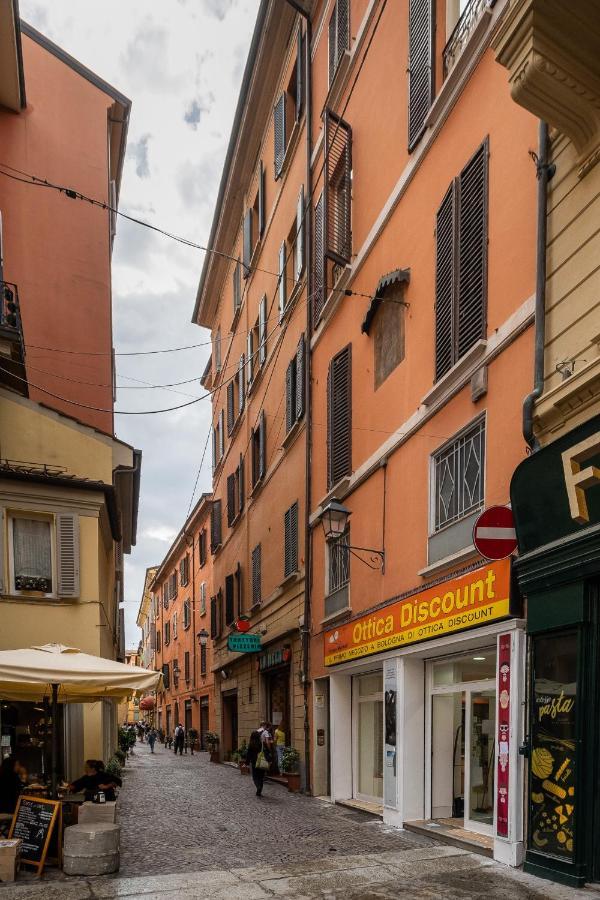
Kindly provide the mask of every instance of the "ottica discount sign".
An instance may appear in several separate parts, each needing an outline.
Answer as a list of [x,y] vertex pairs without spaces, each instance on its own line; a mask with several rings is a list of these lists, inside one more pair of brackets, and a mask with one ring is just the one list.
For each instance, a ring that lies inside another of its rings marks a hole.
[[324,665],[333,665],[365,656],[486,624],[509,615],[510,591],[510,560],[504,559],[477,569],[462,576],[416,593],[368,615],[342,625],[324,633]]

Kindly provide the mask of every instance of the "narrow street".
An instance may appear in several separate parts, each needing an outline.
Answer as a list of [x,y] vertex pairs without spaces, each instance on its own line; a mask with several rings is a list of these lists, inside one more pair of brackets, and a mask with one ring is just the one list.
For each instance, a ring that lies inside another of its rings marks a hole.
[[[374,900],[378,898],[443,898],[447,900],[509,898],[516,900],[564,900],[578,896],[579,892],[512,871],[483,857],[383,826],[379,820],[366,814],[288,792],[278,784],[267,783],[262,800],[255,798],[251,780],[227,766],[210,764],[206,754],[178,757],[158,744],[153,757],[146,744],[137,743],[133,757],[127,763],[120,800],[121,868],[118,876],[74,879],[49,868],[41,884],[32,876],[13,885],[0,886],[0,900],[98,900],[120,897],[142,897],[146,900],[165,897],[257,900],[272,897]],[[581,896],[598,897],[596,890],[586,889]]]

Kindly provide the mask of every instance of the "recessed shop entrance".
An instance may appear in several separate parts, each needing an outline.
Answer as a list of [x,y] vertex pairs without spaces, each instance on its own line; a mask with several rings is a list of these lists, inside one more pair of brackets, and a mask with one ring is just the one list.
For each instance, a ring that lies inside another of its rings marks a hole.
[[383,699],[383,674],[381,669],[367,674],[354,676],[352,680],[353,750],[353,798],[380,808],[383,802],[383,743],[384,731],[383,718],[384,714]]
[[427,687],[426,758],[428,763],[426,773],[427,796],[426,809],[432,822],[447,828],[457,828],[485,835],[493,835],[496,710],[496,647],[487,647],[470,653],[427,662],[426,671]]

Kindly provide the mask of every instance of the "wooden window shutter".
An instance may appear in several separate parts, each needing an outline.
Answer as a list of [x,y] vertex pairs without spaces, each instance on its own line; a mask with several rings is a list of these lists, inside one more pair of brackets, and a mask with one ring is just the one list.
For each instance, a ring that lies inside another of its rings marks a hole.
[[295,376],[296,380],[295,397],[296,404],[295,415],[297,421],[301,419],[304,413],[305,391],[305,344],[304,335],[301,335],[297,346],[296,357]]
[[199,536],[199,562],[200,566],[204,566],[206,563],[206,540],[207,536],[206,533],[206,529],[203,529]]
[[333,81],[335,75],[340,61],[344,53],[349,47],[349,0],[336,0],[332,16],[329,23],[329,84]]
[[252,550],[252,605],[255,606],[261,602],[261,544],[259,544]]
[[459,202],[457,227],[458,241],[458,283],[457,338],[457,359],[461,358],[477,341],[485,337],[486,329],[487,257],[487,191],[488,177],[487,172],[488,144],[486,140],[463,169],[458,180],[458,196]]
[[328,30],[328,61],[329,83],[330,85],[332,83],[337,67],[337,5],[336,5],[329,21]]
[[170,685],[169,670],[169,665],[170,664],[166,663],[162,665],[163,685],[165,690],[169,690]]
[[233,622],[235,617],[234,606],[234,576],[230,574],[225,577],[225,624],[230,626]]
[[216,638],[218,634],[217,619],[217,596],[212,596],[210,602],[210,635],[212,639]]
[[264,478],[266,471],[266,416],[264,410],[262,410],[259,426],[259,478]]
[[295,374],[296,363],[295,356],[288,364],[286,372],[286,434],[290,431],[295,422],[295,414],[296,400],[295,396],[296,382],[296,372]]
[[234,383],[235,382],[231,381],[227,384],[227,432],[229,436],[233,429],[235,422],[235,406]]
[[67,513],[56,515],[58,579],[58,597],[73,598],[80,597],[80,562],[79,539],[79,515]]
[[325,266],[324,247],[324,192],[317,202],[314,212],[314,259],[313,263],[314,267],[313,276],[313,324],[316,326],[319,322],[325,301],[325,285],[324,270]]
[[242,354],[239,361],[238,376],[238,414],[241,414],[244,408],[245,398],[245,355]]
[[239,493],[238,498],[239,510],[240,514],[244,510],[245,496],[245,464],[244,457],[240,452],[240,456],[238,470],[238,475]]
[[222,631],[223,607],[223,593],[221,587],[217,593],[217,622],[218,636],[220,636]]
[[351,227],[352,135],[351,126],[328,108],[324,117],[324,141],[325,149],[324,172],[324,243],[325,255],[336,265],[345,266],[350,263],[352,242]]
[[259,310],[259,364],[261,365],[265,363],[267,354],[267,298],[264,294],[260,301]]
[[253,247],[253,232],[252,209],[248,208],[245,213],[243,225],[243,254],[244,276],[246,279],[250,273],[250,265],[252,257]]
[[250,386],[252,382],[253,378],[254,355],[253,340],[253,336],[252,331],[249,331],[247,337],[247,367],[246,371],[247,385]]
[[286,94],[284,91],[280,96],[274,108],[274,160],[275,176],[276,180],[280,176],[283,166],[287,142],[286,137]]
[[190,656],[189,651],[186,651],[184,655],[184,677],[185,681],[190,681]]
[[286,260],[287,254],[285,241],[280,245],[279,256],[279,281],[278,285],[279,301],[279,317],[282,318],[284,314],[287,302]]
[[235,573],[235,582],[237,602],[237,615],[240,616],[243,612],[243,593],[242,570],[241,565],[238,560]]
[[236,509],[235,486],[235,474],[232,474],[227,477],[227,515],[228,525],[231,526],[234,522],[237,510]]
[[207,671],[207,646],[200,646],[200,675],[206,675]]
[[433,100],[434,88],[434,0],[409,0],[409,49],[408,72],[409,79],[408,90],[408,150],[412,150],[423,134],[425,127],[425,121]]
[[224,411],[225,410],[221,409],[219,419],[219,458],[222,458],[224,454],[224,436],[225,438],[224,429]]
[[454,361],[455,327],[454,317],[455,303],[455,245],[454,230],[456,195],[456,184],[454,180],[447,191],[437,212],[436,221],[436,284],[435,347],[435,376],[436,380],[443,376],[451,367]]
[[287,577],[298,570],[298,503],[296,502],[284,513],[284,576]]
[[233,302],[234,314],[238,311],[241,305],[241,266],[238,259],[234,268],[232,277],[233,297]]
[[259,166],[258,206],[258,225],[259,237],[263,237],[265,226],[265,172],[263,163],[261,159]]
[[298,281],[302,273],[304,266],[304,258],[305,254],[304,245],[305,230],[304,215],[304,187],[302,184],[297,202],[296,221],[295,270],[295,280]]
[[214,553],[221,543],[221,500],[213,500],[211,510],[211,552]]
[[212,455],[212,466],[213,472],[216,467],[217,463],[217,437],[215,428],[214,427],[210,430],[212,431],[211,437]]
[[296,96],[295,98],[296,112],[295,118],[297,123],[302,115],[303,106],[304,80],[303,76],[304,72],[303,55],[303,49],[304,45],[301,24],[298,28],[297,40],[296,75]]
[[351,345],[349,345],[334,357],[330,364],[328,379],[328,484],[330,489],[343,477],[351,474],[352,434]]

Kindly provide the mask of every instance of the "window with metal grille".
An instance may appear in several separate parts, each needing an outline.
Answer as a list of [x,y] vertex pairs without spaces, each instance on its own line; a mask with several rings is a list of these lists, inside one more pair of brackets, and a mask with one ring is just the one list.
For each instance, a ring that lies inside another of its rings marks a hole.
[[348,549],[349,543],[349,530],[346,530],[340,537],[328,543],[329,555],[329,593],[331,594],[339,590],[348,584],[350,572],[350,554]]
[[201,644],[200,651],[200,675],[206,675],[207,671],[207,647]]
[[263,409],[260,417],[258,425],[252,429],[251,437],[252,459],[252,479],[253,489],[263,479],[266,471],[266,417]]
[[213,500],[211,508],[211,552],[214,554],[222,542],[221,525],[222,516],[221,503],[221,499],[217,500]]
[[436,222],[436,321],[435,344],[435,379],[439,380],[474,345],[486,336],[487,275],[488,161],[489,145],[487,138],[459,175],[450,185],[438,210]]
[[184,629],[189,629],[191,622],[191,603],[189,599],[185,599],[183,606],[183,625]]
[[207,558],[207,533],[206,529],[202,529],[199,535],[199,564],[201,568],[206,564]]
[[[237,313],[241,306],[242,291],[241,290],[241,265],[239,259],[234,266],[232,277],[232,283],[233,303],[234,315]],[[244,242],[244,256],[246,251]],[[244,231],[244,240],[245,242],[245,229]]]
[[332,15],[329,21],[328,32],[329,84],[331,84],[334,78],[341,60],[345,51],[349,50],[350,27],[349,18],[349,10],[350,0],[336,0]]
[[284,576],[287,577],[298,570],[298,503],[297,501],[284,513]]
[[261,579],[261,543],[255,546],[252,552],[252,606],[255,606],[261,603],[262,596]]
[[234,600],[234,574],[228,574],[225,579],[225,624],[230,626],[233,622],[235,617]]
[[481,418],[438,451],[432,458],[433,466],[434,531],[440,530],[483,506],[484,498],[485,432],[485,419]]
[[184,655],[184,678],[186,682],[190,682],[190,654],[187,650]]
[[409,0],[409,51],[408,74],[408,146],[409,152],[415,147],[425,130],[425,121],[434,98],[434,77],[435,73],[434,54],[434,0]]
[[296,353],[288,365],[286,372],[286,433],[288,433],[296,422],[301,420],[304,413],[304,360],[305,348],[304,335],[302,335],[297,346]]
[[348,345],[332,359],[329,367],[327,392],[328,400],[327,442],[328,460],[328,484],[329,490],[342,478],[351,474],[352,468],[352,390],[351,345]]
[[344,267],[350,263],[352,250],[351,215],[352,149],[352,131],[350,125],[333,112],[327,108],[324,118],[324,141],[326,150],[324,166],[325,204],[324,215],[325,257],[335,266]]

